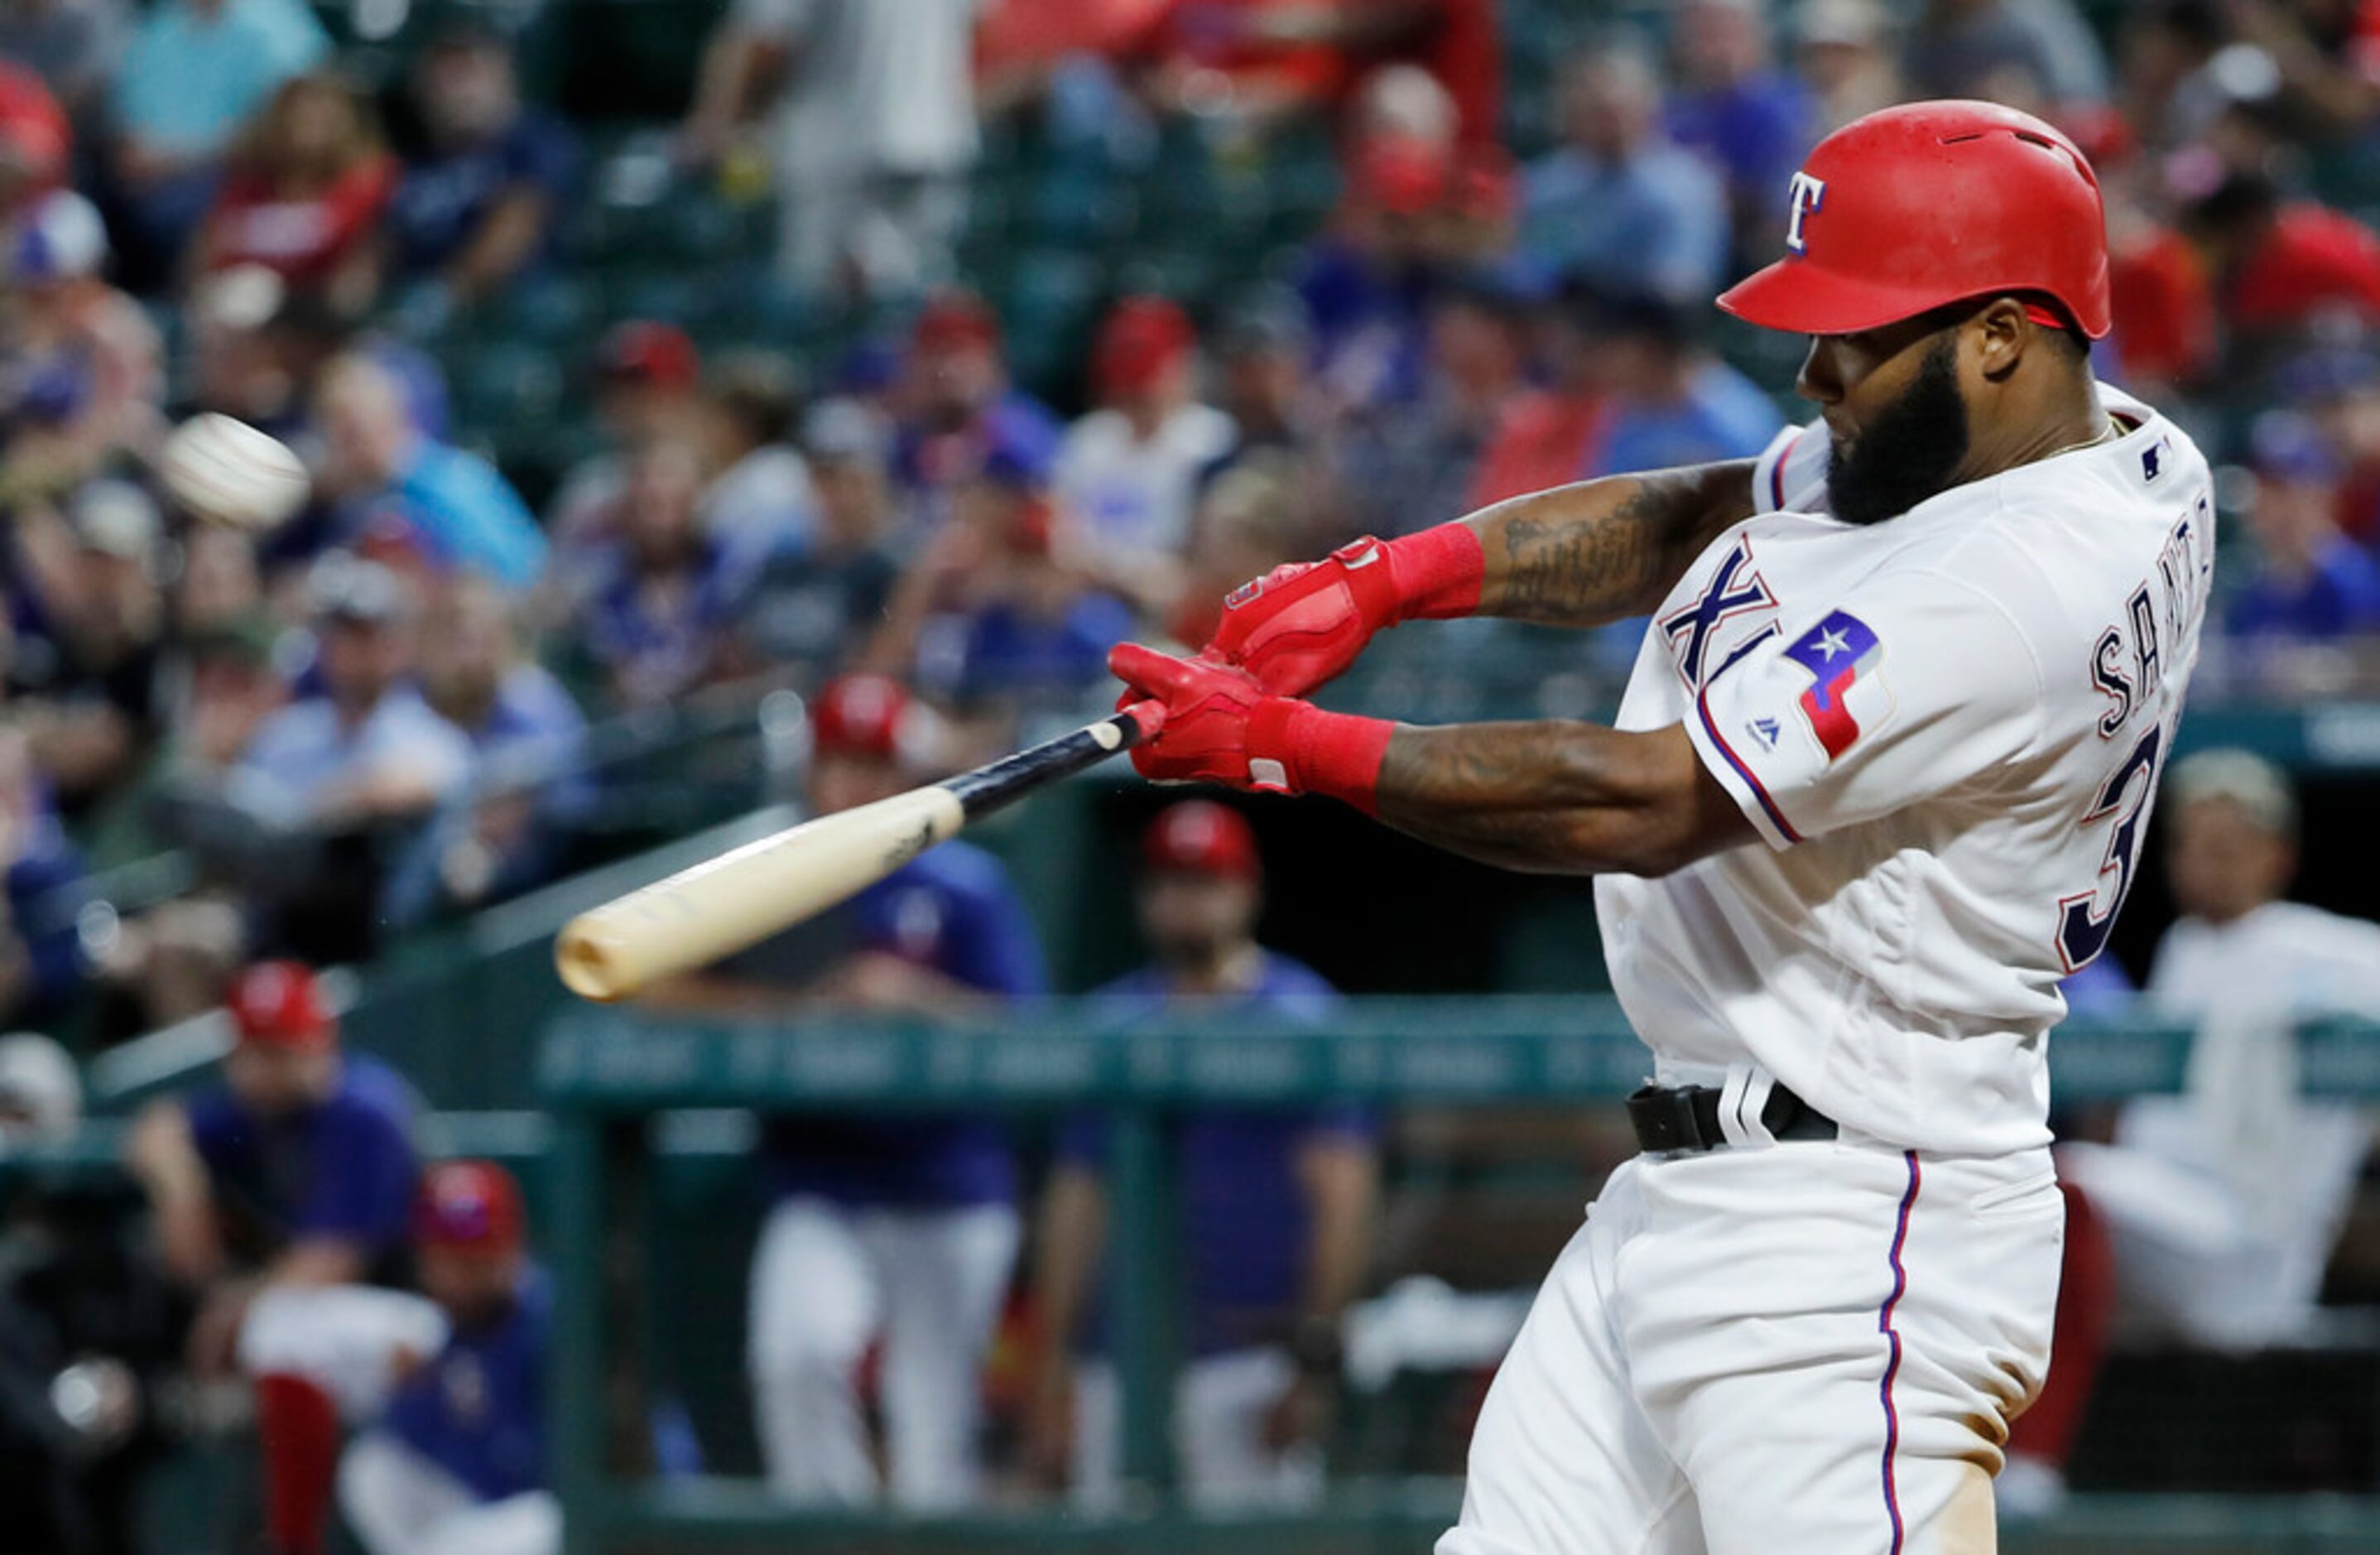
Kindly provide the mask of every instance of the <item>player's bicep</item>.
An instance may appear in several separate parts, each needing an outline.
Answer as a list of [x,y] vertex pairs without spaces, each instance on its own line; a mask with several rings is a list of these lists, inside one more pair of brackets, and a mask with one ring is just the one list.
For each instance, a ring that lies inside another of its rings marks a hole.
[[2007,612],[1970,585],[1929,575],[1887,580],[1866,596],[1780,625],[1777,630],[1712,674],[1698,692],[1683,726],[1705,769],[1762,837],[1777,847],[1876,819],[1967,784],[2021,757],[2039,738],[2043,686],[2030,644]]

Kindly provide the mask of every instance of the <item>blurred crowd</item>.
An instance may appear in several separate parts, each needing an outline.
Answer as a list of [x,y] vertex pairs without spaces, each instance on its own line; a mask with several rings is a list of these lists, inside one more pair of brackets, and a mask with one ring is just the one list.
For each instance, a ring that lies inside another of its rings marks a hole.
[[[1103,697],[1105,648],[1129,633],[1200,641],[1222,592],[1278,563],[1581,476],[1756,453],[1782,424],[1791,356],[1718,325],[1707,298],[1774,246],[1785,176],[1832,125],[1912,93],[1992,95],[2056,118],[2093,152],[2110,201],[2117,322],[2100,371],[2182,411],[2228,461],[2225,633],[2209,680],[2313,695],[2359,684],[2380,620],[2380,239],[2343,201],[2380,199],[2380,23],[2345,0],[2171,0],[2083,16],[2070,0],[1702,1],[1580,18],[1533,115],[1508,110],[1506,28],[1535,8],[1480,0],[739,0],[721,14],[668,140],[678,179],[773,187],[783,225],[773,286],[850,320],[848,348],[822,357],[760,337],[704,344],[674,318],[625,318],[552,353],[593,431],[575,464],[523,492],[481,453],[495,428],[458,422],[439,356],[492,298],[533,298],[571,272],[590,156],[577,128],[524,94],[516,32],[540,6],[428,12],[365,80],[300,0],[12,0],[0,24],[0,491],[8,511],[0,794],[10,818],[0,1025],[79,1023],[100,1044],[207,1008],[231,966],[263,953],[352,961],[415,926],[521,891],[566,865],[601,791],[589,741],[619,720],[667,714],[707,687],[808,686],[843,668],[892,674],[941,709],[953,766],[1065,720]],[[1109,294],[1078,369],[1053,384],[1016,381],[1002,317],[956,265],[987,118],[1119,146],[1188,132],[1226,161],[1301,132],[1336,144],[1339,195],[1326,219],[1216,295]],[[313,471],[313,500],[285,527],[249,533],[166,502],[149,471],[164,428],[201,409],[229,413],[287,440]],[[91,913],[85,874],[168,848],[198,860],[195,885],[135,911]]]
[[[398,69],[363,70],[302,0],[0,0],[0,1021],[95,1049],[225,1005],[239,1028],[230,1092],[142,1125],[134,1159],[171,1250],[93,1322],[132,1368],[245,1371],[293,1443],[270,1492],[279,1548],[307,1549],[330,1497],[338,1422],[419,1417],[410,1448],[359,1437],[347,1510],[374,1549],[480,1548],[440,1518],[504,1505],[492,1549],[552,1539],[529,1444],[389,1398],[441,1354],[530,1398],[544,1312],[515,1192],[488,1172],[417,1190],[412,1157],[360,1145],[358,1197],[308,1198],[326,1108],[369,1140],[414,1103],[395,1077],[341,1062],[309,974],[584,864],[616,735],[664,727],[699,697],[806,696],[810,805],[830,809],[973,763],[1106,702],[1105,651],[1127,635],[1202,642],[1226,590],[1278,564],[1584,476],[1757,454],[1791,415],[1792,351],[1721,328],[1709,297],[1776,248],[1791,171],[1829,128],[1912,95],[1987,96],[2052,118],[2092,154],[2108,200],[2116,322],[2099,373],[2179,413],[2226,467],[2223,591],[2203,690],[2320,697],[2380,682],[2380,8],[2361,0],[1705,0],[1571,7],[1498,0],[733,0],[663,129],[679,187],[774,191],[772,288],[849,322],[834,353],[708,336],[674,316],[612,316],[546,362],[594,431],[555,482],[492,461],[492,428],[461,419],[439,363],[491,306],[533,302],[575,270],[593,141],[525,89],[517,28],[568,24],[568,0],[432,10]],[[789,1494],[945,1504],[974,1495],[972,1385],[1023,1245],[1053,1345],[1028,1390],[1022,1462],[1089,1500],[1112,1492],[1114,1386],[1096,1287],[1104,1123],[1070,1124],[1031,1236],[1003,1140],[965,1119],[773,1137],[749,1367],[767,1467]],[[1288,1500],[1309,1493],[1374,1191],[1376,1120],[1336,1112],[1191,1131],[1214,1254],[1179,1420],[1194,1488]],[[959,262],[990,128],[1115,150],[1187,135],[1231,168],[1298,134],[1334,147],[1336,202],[1315,227],[1196,296],[1107,285],[1086,351],[1052,382],[1021,382],[1004,315]],[[2117,1232],[2259,1288],[2248,1338],[2163,1316],[2207,1343],[2260,1343],[2308,1312],[2362,1148],[2336,1120],[2286,1123],[2289,1088],[2240,1037],[2200,1100],[2229,1122],[2095,1121],[2097,1192]],[[859,946],[777,945],[670,992],[681,1007],[957,1009],[1043,986],[1030,927],[989,858],[933,853],[860,910]],[[1329,990],[1251,939],[1259,871],[1234,814],[1209,807],[1151,834],[1143,920],[1160,967],[1116,998],[1226,993],[1313,1014]],[[313,475],[307,508],[267,533],[176,504],[153,474],[165,429],[200,410],[229,414],[287,441]],[[2296,814],[2277,776],[2202,769],[2184,844],[2212,851],[2213,895],[2176,893],[2206,936],[2282,906]],[[379,1335],[360,1374],[306,1347],[306,1313],[264,1325],[297,1346],[240,1354],[248,1312],[267,1290],[407,1283],[418,1253],[429,1306],[334,1306],[331,1331]],[[74,1076],[51,1049],[0,1045],[0,1107],[38,1114]],[[1552,18],[1572,44],[1524,114],[1506,30]],[[2166,1168],[2224,1183],[2225,1220],[2173,1232],[2154,1218]],[[92,876],[170,854],[188,875],[120,913]],[[2243,1142],[2268,1126],[2330,1145],[2323,1171],[2284,1172]],[[884,1453],[868,1446],[852,1376],[880,1338]],[[233,1184],[264,1232],[243,1249],[200,1227]],[[2307,999],[2362,1006],[2335,967],[2372,953],[2344,929]],[[2054,1423],[2034,1455],[2053,1491],[2064,1449]]]

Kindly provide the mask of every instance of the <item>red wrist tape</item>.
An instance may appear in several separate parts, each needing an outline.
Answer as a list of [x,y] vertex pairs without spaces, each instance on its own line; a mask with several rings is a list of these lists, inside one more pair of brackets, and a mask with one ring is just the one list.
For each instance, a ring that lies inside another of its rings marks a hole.
[[1318,794],[1340,799],[1369,814],[1376,814],[1378,776],[1396,725],[1390,721],[1329,712],[1296,699],[1274,698],[1260,702],[1248,719],[1246,747],[1253,766],[1266,757],[1281,762],[1290,792]]
[[1484,589],[1485,553],[1479,536],[1466,524],[1451,521],[1388,543],[1381,548],[1398,601],[1397,620],[1439,619],[1466,616],[1476,613]]

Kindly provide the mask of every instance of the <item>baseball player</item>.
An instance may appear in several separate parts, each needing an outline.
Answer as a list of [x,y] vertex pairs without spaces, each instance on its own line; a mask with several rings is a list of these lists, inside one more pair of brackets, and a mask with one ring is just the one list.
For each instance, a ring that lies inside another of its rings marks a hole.
[[[944,1113],[876,1117],[816,1114],[772,1119],[766,1150],[775,1202],[755,1253],[750,1286],[748,1362],[764,1464],[773,1488],[802,1502],[862,1503],[879,1493],[856,1376],[872,1342],[882,1338],[882,1401],[892,1499],[905,1507],[945,1508],[971,1500],[977,1485],[979,1373],[1020,1241],[1014,1163],[999,1124],[989,1119]],[[656,992],[652,1004],[717,1010],[942,1014],[1046,990],[1045,974],[1029,917],[996,859],[962,843],[934,848],[856,896],[826,920],[775,939]],[[828,683],[813,702],[812,808],[822,815],[890,796],[920,782],[928,718],[896,681],[856,674]]]
[[411,1356],[381,1419],[353,1440],[341,1460],[338,1482],[340,1507],[370,1555],[550,1555],[560,1549],[561,1512],[545,1478],[542,1386],[552,1323],[550,1285],[524,1251],[525,1219],[518,1187],[504,1168],[488,1161],[458,1160],[434,1165],[424,1174],[412,1213],[412,1235],[420,1290],[436,1303],[450,1327],[446,1343],[433,1355]]
[[[1181,1119],[1186,1335],[1192,1355],[1178,1382],[1176,1430],[1189,1494],[1202,1504],[1289,1506],[1311,1501],[1322,1489],[1320,1439],[1336,1400],[1342,1313],[1363,1277],[1377,1193],[1376,1119],[1366,1110],[1337,1105],[1268,1112],[1225,1109]],[[1145,832],[1137,911],[1156,960],[1100,991],[1102,1007],[1126,1023],[1180,1001],[1220,1002],[1319,1024],[1337,1002],[1330,986],[1305,966],[1261,947],[1252,934],[1261,905],[1261,871],[1253,832],[1240,814],[1208,801],[1189,801],[1166,808]],[[1062,1125],[1043,1201],[1034,1299],[1046,1345],[1029,1422],[1028,1450],[1050,1477],[1069,1472],[1078,1502],[1111,1505],[1118,1488],[1121,1421],[1117,1377],[1100,1348],[1075,1363],[1075,1344],[1104,1338],[1094,1286],[1105,1222],[1106,1120],[1082,1113]]]
[[[1197,660],[1123,645],[1111,661],[1132,691],[1162,701],[1162,732],[1133,753],[1145,776],[1338,796],[1427,842],[1518,869],[1593,873],[1613,986],[1652,1056],[1652,1080],[1628,1105],[1643,1151],[1613,1174],[1549,1276],[1477,1421],[1463,1513],[1440,1555],[1698,1551],[1768,1555],[1990,1549],[2001,1440],[2046,1372],[2064,1215],[2047,1149],[2046,1039],[2063,1012],[2058,981],[2099,954],[2134,872],[2149,807],[2195,656],[2213,561],[2209,470],[2183,431],[2093,378],[2086,346],[2109,329],[2104,210],[2093,171],[2067,138],[2034,117],[1984,103],[1925,102],[1857,119],[1816,146],[1785,188],[1784,256],[1719,298],[1738,318],[1811,337],[1797,387],[1825,423],[1782,433],[1759,458],[1591,481],[1522,498],[1387,544],[1361,541],[1243,589]],[[1480,613],[1582,627],[1652,613],[1614,728],[1557,721],[1421,728],[1325,711],[1299,699],[1397,621]]]
[[136,1124],[128,1145],[128,1164],[147,1193],[166,1271],[202,1297],[188,1344],[192,1368],[202,1377],[236,1371],[254,1379],[271,1548],[280,1555],[312,1555],[321,1549],[338,1452],[340,1420],[371,1417],[385,1399],[398,1355],[433,1354],[445,1340],[445,1320],[432,1302],[392,1286],[404,1277],[407,1221],[419,1169],[408,1137],[414,1108],[410,1089],[385,1065],[341,1051],[338,1028],[311,971],[294,962],[253,965],[235,978],[227,1003],[236,1036],[221,1087],[154,1104]]
[[2168,827],[2168,880],[2182,915],[2161,942],[2143,994],[2157,1014],[2197,1023],[2183,1094],[2129,1101],[2120,1114],[2113,1146],[2070,1145],[2062,1164],[2110,1222],[2122,1285],[2133,1300],[2195,1343],[2236,1351],[2305,1340],[2373,1133],[2370,1116],[2352,1103],[2301,1096],[2293,1025],[2327,1014],[2380,1015],[2380,927],[2282,899],[2297,860],[2297,802],[2285,776],[2245,750],[2196,753],[2173,770]]

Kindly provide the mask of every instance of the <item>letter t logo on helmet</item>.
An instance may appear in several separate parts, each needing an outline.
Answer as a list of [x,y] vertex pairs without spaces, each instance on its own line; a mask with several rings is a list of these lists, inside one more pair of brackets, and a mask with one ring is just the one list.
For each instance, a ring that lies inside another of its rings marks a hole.
[[1930,101],[1898,105],[1859,118],[1821,140],[1791,179],[1783,257],[1721,294],[1718,307],[1758,326],[1794,334],[1833,335],[1880,328],[1955,303],[2009,295],[2022,298],[2035,319],[2099,339],[2110,329],[2105,213],[2095,176],[2073,141],[2039,118],[1997,104],[1964,101]]
[[1820,210],[1826,188],[1825,183],[1803,171],[1796,171],[1791,177],[1790,197],[1791,212],[1785,242],[1787,249],[1796,255],[1807,250],[1803,231],[1804,217]]

